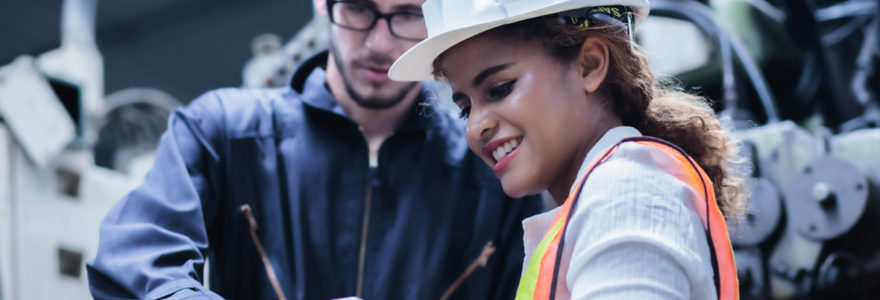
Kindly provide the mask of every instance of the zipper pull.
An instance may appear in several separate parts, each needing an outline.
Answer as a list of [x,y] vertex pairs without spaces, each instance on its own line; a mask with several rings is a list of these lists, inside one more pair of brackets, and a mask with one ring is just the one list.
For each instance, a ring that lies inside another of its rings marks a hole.
[[251,231],[256,231],[258,228],[257,223],[255,217],[254,217],[250,207],[248,204],[245,204],[240,207],[241,212],[242,211],[246,218],[249,224],[249,227]]
[[249,224],[250,234],[252,241],[260,256],[268,278],[279,300],[286,300],[274,270],[268,257],[258,238],[256,231],[258,227],[256,220],[249,205],[250,204],[243,204],[240,208],[248,221]]
[[487,265],[489,257],[495,252],[496,248],[492,242],[493,241],[489,241],[484,247],[481,253],[476,262],[482,267],[484,267]]
[[489,257],[495,252],[496,248],[491,240],[483,247],[483,248],[480,254],[466,269],[453,283],[443,294],[440,299],[443,300],[448,299],[454,291],[469,275],[475,271],[477,267],[484,267],[487,265]]

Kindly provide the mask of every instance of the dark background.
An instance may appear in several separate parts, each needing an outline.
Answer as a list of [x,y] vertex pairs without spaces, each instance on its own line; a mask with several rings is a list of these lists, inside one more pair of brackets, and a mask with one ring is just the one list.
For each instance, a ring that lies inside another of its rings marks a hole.
[[[114,1],[99,1],[96,24],[96,40],[104,61],[105,94],[131,87],[148,87],[162,89],[185,104],[209,89],[241,85],[243,66],[251,56],[251,41],[256,35],[269,32],[277,34],[286,42],[312,17],[311,3],[307,0],[256,0],[246,1],[224,0],[182,0]],[[6,65],[19,55],[25,54],[36,56],[60,46],[60,21],[62,0],[0,0],[0,65]]]

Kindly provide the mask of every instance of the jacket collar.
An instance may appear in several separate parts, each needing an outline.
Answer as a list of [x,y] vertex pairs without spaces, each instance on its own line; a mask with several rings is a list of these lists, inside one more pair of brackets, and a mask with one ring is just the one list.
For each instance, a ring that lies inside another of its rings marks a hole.
[[[292,76],[289,86],[293,92],[299,94],[304,104],[314,108],[332,113],[350,120],[329,90],[326,80],[326,74],[325,70],[329,52],[325,50],[305,60],[296,70]],[[434,92],[434,84],[425,81],[422,85],[422,90],[401,126],[396,132],[424,131],[429,125],[433,115],[439,113],[445,113],[434,104],[437,100]]]

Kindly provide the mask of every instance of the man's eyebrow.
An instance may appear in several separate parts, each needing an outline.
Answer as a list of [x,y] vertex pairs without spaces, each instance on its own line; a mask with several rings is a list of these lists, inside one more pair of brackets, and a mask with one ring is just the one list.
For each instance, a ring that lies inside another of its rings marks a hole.
[[378,8],[377,4],[373,1],[369,0],[351,0],[348,2],[365,5],[374,8]]
[[481,72],[473,79],[472,83],[475,88],[482,84],[485,79],[491,75],[507,68],[513,64],[501,64],[503,65],[498,65],[490,67],[485,69]]
[[401,4],[393,6],[393,10],[396,11],[417,12],[421,13],[421,8],[419,5],[411,4]]

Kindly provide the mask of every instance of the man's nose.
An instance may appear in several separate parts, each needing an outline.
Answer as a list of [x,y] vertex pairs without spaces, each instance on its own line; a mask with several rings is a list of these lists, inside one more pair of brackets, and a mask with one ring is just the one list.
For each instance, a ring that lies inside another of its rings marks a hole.
[[388,53],[393,47],[396,38],[391,33],[388,21],[384,19],[379,19],[372,29],[367,33],[368,36],[364,46],[371,50],[382,53]]

